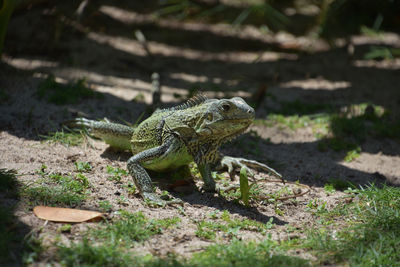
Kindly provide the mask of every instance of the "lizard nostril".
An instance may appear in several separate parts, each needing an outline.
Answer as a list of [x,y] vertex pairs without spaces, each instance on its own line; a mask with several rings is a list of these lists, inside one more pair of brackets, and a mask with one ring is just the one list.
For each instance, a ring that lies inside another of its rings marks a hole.
[[247,110],[247,113],[251,114],[254,113],[254,109],[251,108]]

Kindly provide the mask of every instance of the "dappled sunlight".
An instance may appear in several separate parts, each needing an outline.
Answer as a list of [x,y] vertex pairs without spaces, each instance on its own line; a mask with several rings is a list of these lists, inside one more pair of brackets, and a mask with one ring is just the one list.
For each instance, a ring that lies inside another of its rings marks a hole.
[[117,6],[111,6],[103,5],[99,8],[99,12],[100,12],[114,19],[123,23],[128,24],[139,23],[137,24],[148,23],[154,21],[154,16],[145,14],[138,13],[132,10],[128,10],[116,7]]
[[373,68],[381,69],[394,70],[400,70],[400,58],[395,58],[397,59],[388,59],[380,61],[372,60],[357,60],[353,61],[353,65],[356,67]]
[[351,83],[347,81],[330,81],[323,78],[316,78],[316,79],[294,80],[289,82],[281,83],[280,87],[285,88],[289,88],[293,87],[300,88],[304,90],[324,90],[328,91],[341,90],[349,88],[351,85]]
[[55,61],[51,61],[39,59],[24,58],[16,57],[3,56],[2,60],[11,66],[12,66],[17,69],[26,70],[34,70],[42,68],[54,68],[59,66],[59,63]]
[[375,153],[361,152],[359,156],[354,160],[350,162],[342,161],[337,164],[348,168],[367,173],[373,178],[377,179],[381,182],[386,182],[395,184],[400,186],[400,167],[400,158],[397,156],[386,155],[381,152]]
[[137,41],[133,39],[122,37],[117,37],[95,32],[91,32],[87,35],[88,39],[89,39],[94,41],[100,44],[105,44],[110,46],[114,48],[128,53],[134,55],[142,56],[146,56],[146,52],[142,45]]

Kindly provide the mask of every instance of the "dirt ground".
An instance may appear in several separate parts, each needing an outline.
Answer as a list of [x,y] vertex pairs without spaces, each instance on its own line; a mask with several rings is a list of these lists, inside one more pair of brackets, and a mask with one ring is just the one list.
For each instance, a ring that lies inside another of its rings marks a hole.
[[[301,230],[313,224],[314,218],[305,208],[310,200],[317,199],[327,202],[327,207],[333,207],[343,200],[344,192],[327,193],[323,186],[330,179],[341,179],[360,185],[371,183],[400,184],[400,144],[396,140],[384,138],[368,138],[362,145],[361,155],[351,162],[345,162],[343,153],[330,150],[322,152],[317,149],[318,142],[310,126],[294,130],[278,125],[253,125],[249,130],[257,133],[256,137],[248,132],[222,150],[228,154],[253,159],[267,163],[271,162],[288,181],[297,181],[311,187],[311,192],[294,200],[283,201],[280,209],[284,212],[278,215],[273,204],[254,203],[248,208],[214,194],[199,192],[200,183],[182,196],[184,213],[175,207],[153,208],[146,206],[138,195],[131,196],[122,186],[131,180],[125,176],[120,184],[107,180],[106,165],[125,168],[129,154],[111,151],[101,141],[91,140],[89,145],[68,147],[58,143],[44,142],[40,136],[59,130],[62,122],[80,116],[91,118],[106,118],[119,122],[135,122],[151,103],[151,73],[157,72],[161,74],[162,101],[166,106],[181,102],[190,91],[197,90],[210,97],[224,97],[241,96],[250,101],[260,87],[266,86],[268,95],[261,102],[257,109],[257,119],[265,119],[270,109],[279,108],[280,102],[297,101],[305,103],[331,104],[340,107],[367,102],[379,105],[395,114],[399,114],[400,98],[398,87],[400,80],[400,59],[375,61],[362,59],[370,44],[400,47],[400,35],[385,33],[378,37],[355,36],[351,39],[355,49],[354,56],[349,56],[345,47],[330,48],[324,41],[281,33],[265,35],[255,28],[248,26],[236,29],[224,24],[209,25],[154,18],[141,10],[105,5],[79,23],[70,20],[44,4],[34,6],[29,12],[18,10],[11,19],[5,45],[5,50],[0,63],[0,87],[10,97],[0,105],[0,168],[15,169],[20,174],[19,179],[25,183],[31,183],[40,178],[35,171],[45,164],[50,172],[70,173],[75,171],[75,161],[87,161],[94,167],[87,175],[92,186],[90,196],[79,208],[99,211],[99,201],[109,200],[112,205],[111,214],[121,208],[132,212],[141,211],[149,218],[166,218],[176,216],[182,218],[181,227],[168,230],[135,247],[135,251],[163,255],[172,252],[187,256],[214,242],[195,237],[196,222],[205,218],[212,212],[228,210],[234,218],[247,218],[266,223],[271,217],[277,226],[269,231],[276,240],[288,239],[287,224]],[[61,81],[70,82],[85,76],[92,89],[103,93],[105,98],[84,100],[77,104],[55,105],[37,97],[36,92],[38,86],[50,72]],[[14,214],[30,230],[41,229],[41,236],[50,239],[60,225],[50,222],[46,223],[34,216],[30,204],[2,197],[9,205],[18,204]],[[70,233],[63,235],[66,243],[80,238],[79,234],[88,224],[74,224]],[[243,240],[261,240],[263,235],[243,230],[240,235]],[[143,45],[134,38],[134,31],[141,29],[147,39],[147,52]],[[250,140],[257,140],[257,154],[248,153],[250,145]],[[271,183],[267,191],[273,192],[281,187],[281,183]],[[268,178],[268,174],[256,172],[256,179]],[[144,98],[143,102],[131,100],[141,94]],[[121,195],[127,200],[121,203]]]

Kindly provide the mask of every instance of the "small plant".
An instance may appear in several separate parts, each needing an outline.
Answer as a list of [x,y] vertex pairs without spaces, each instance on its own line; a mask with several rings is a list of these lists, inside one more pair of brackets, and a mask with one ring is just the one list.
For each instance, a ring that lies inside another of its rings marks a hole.
[[137,189],[133,182],[127,182],[129,183],[122,186],[125,188],[129,195],[135,195],[137,191]]
[[240,183],[241,199],[246,206],[249,206],[249,191],[250,189],[247,174],[247,172],[245,167],[242,167],[240,171]]
[[181,220],[176,217],[167,219],[151,220],[147,219],[141,212],[131,213],[121,210],[118,217],[115,218],[111,223],[107,223],[102,227],[98,229],[93,229],[91,232],[92,235],[106,243],[112,243],[116,240],[118,240],[120,246],[129,247],[133,246],[134,242],[140,242],[148,239],[153,235],[162,233],[163,230],[177,224]]
[[92,170],[92,167],[89,162],[85,162],[77,161],[79,162],[75,162],[75,166],[77,171],[80,172],[88,172]]
[[[266,231],[274,227],[273,219],[272,218],[266,223],[261,223],[253,220],[245,219],[231,219],[229,212],[225,210],[221,215],[220,218],[223,222],[211,221],[207,221],[203,220],[197,223],[197,227],[196,236],[206,239],[213,240],[216,238],[216,232],[226,233],[230,238],[237,237],[239,230],[246,230],[251,231],[258,232],[264,235],[266,234]],[[216,214],[210,216],[214,219],[218,218]]]
[[65,266],[132,266],[133,262],[133,258],[131,255],[131,253],[125,252],[115,243],[111,244],[99,244],[95,245],[88,240],[88,238],[84,237],[83,242],[73,243],[70,245],[72,246],[58,245],[57,256]]
[[43,186],[31,186],[25,189],[21,194],[26,197],[30,200],[29,204],[33,206],[37,205],[62,206],[76,206],[81,204],[86,198],[86,196],[82,194],[78,194],[73,192],[66,192],[60,187],[49,188],[47,184]]
[[117,203],[121,205],[126,206],[128,205],[128,201],[126,197],[122,195],[118,198]]
[[77,193],[81,194],[85,193],[86,190],[90,185],[88,180],[87,177],[80,173],[76,174],[75,176],[67,175],[67,176],[57,173],[55,174],[51,174],[48,176],[51,180],[55,182],[62,187],[63,190]]
[[144,103],[145,101],[145,97],[143,93],[139,93],[130,101],[140,103]]
[[325,192],[331,194],[336,192],[336,191],[335,187],[331,184],[325,184],[324,187]]
[[195,233],[197,237],[204,239],[210,240],[214,240],[216,237],[216,231],[219,227],[220,225],[215,223],[203,221],[199,221],[201,222],[197,223],[197,229]]
[[82,144],[84,142],[85,138],[83,131],[73,131],[66,127],[64,127],[61,131],[53,132],[48,133],[48,135],[38,135],[46,141],[52,143],[60,143],[68,147],[71,146],[78,146]]
[[106,201],[99,201],[98,206],[99,204],[99,209],[103,212],[107,212],[111,211],[113,206],[112,205],[108,200],[104,200]]
[[371,59],[393,59],[397,57],[400,57],[400,49],[398,48],[393,48],[378,46],[371,46],[369,52],[368,52],[364,55],[364,59],[368,60]]
[[327,203],[326,201],[322,201],[318,199],[312,199],[314,200],[310,200],[306,207],[306,211],[310,211],[314,214],[316,215],[320,215],[324,213],[328,212],[327,207],[326,208]]
[[361,152],[361,149],[358,145],[358,147],[354,149],[347,152],[345,157],[343,161],[350,162],[354,160],[359,157]]
[[354,184],[349,181],[342,180],[342,179],[331,178],[329,179],[328,180],[328,184],[336,190],[340,190],[341,191],[345,190],[349,188],[351,188],[355,189],[357,187]]
[[121,182],[122,178],[123,177],[128,176],[128,172],[126,170],[116,167],[115,168],[109,165],[107,165],[106,168],[108,174],[110,174],[110,177],[109,175],[108,180],[117,182]]
[[42,181],[27,187],[22,191],[22,195],[26,197],[30,200],[32,205],[42,204],[43,205],[50,205],[54,206],[59,205],[74,206],[78,205],[87,198],[87,190],[90,186],[88,179],[81,173],[76,174],[75,176],[69,175],[63,175],[59,173],[48,174],[46,171],[47,167],[43,164],[41,168],[37,173],[42,177]]
[[42,164],[40,168],[40,169],[35,170],[35,173],[41,176],[42,177],[43,177],[48,174],[47,169],[48,167],[44,164]]
[[296,266],[300,267],[305,266],[310,266],[307,260],[291,256],[286,256],[280,248],[279,248],[277,243],[269,238],[260,243],[253,243],[255,242],[246,243],[235,239],[227,245],[223,244],[208,246],[205,251],[194,255],[190,262],[190,266],[268,266]]
[[58,226],[57,232],[61,233],[70,232],[71,232],[72,226],[71,224],[65,224],[63,225],[59,227]]
[[365,188],[351,190],[357,193],[359,201],[348,204],[340,205],[326,214],[334,216],[336,220],[340,217],[348,221],[348,225],[344,226],[340,223],[337,227],[331,227],[328,229],[312,229],[305,241],[305,248],[313,248],[313,253],[318,256],[318,263],[330,264],[330,263],[353,266],[391,266],[400,262],[400,257],[396,250],[397,245],[400,244],[400,232],[398,226],[400,222],[400,215],[398,211],[400,208],[400,188],[385,186],[382,189],[372,185]]

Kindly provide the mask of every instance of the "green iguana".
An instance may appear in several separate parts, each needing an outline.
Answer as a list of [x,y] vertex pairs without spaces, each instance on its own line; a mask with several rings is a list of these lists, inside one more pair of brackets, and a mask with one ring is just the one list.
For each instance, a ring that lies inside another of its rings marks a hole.
[[173,200],[167,201],[161,199],[153,190],[152,182],[146,170],[152,170],[157,172],[168,171],[187,165],[194,161],[197,165],[204,182],[204,191],[215,191],[224,188],[217,188],[211,174],[211,166],[216,165],[218,169],[227,168],[231,175],[236,167],[250,167],[263,169],[276,176],[281,177],[277,172],[265,165],[256,161],[224,156],[217,151],[220,145],[243,133],[251,124],[255,116],[255,111],[240,96],[229,99],[208,99],[203,96],[196,96],[183,104],[170,108],[157,110],[148,118],[141,123],[136,128],[114,123],[90,120],[83,118],[79,118],[74,121],[74,126],[86,127],[91,135],[102,139],[112,147],[123,150],[132,150],[133,156],[127,161],[127,167],[141,195],[145,200],[149,200],[161,205],[177,202]]

